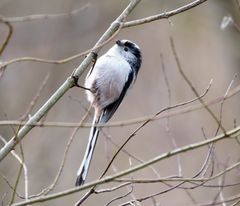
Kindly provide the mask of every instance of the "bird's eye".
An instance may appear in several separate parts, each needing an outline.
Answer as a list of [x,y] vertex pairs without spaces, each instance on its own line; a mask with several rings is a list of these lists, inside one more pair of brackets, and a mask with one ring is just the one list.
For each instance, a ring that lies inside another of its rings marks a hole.
[[126,47],[124,47],[124,51],[126,51],[127,53],[128,49],[127,47]]

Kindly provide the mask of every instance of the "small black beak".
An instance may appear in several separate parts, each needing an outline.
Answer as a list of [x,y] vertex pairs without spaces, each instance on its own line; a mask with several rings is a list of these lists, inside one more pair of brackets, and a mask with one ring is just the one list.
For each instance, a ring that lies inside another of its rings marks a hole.
[[118,46],[122,46],[123,45],[121,41],[119,40],[117,40],[116,43]]

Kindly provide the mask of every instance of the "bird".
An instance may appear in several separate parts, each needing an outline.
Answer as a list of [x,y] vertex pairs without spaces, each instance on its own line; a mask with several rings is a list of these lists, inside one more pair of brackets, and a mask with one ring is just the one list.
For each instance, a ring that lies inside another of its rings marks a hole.
[[88,88],[86,91],[87,98],[91,105],[94,109],[94,114],[92,126],[90,131],[89,138],[86,150],[80,167],[77,173],[77,179],[75,185],[80,186],[84,184],[88,173],[93,154],[101,127],[99,127],[96,125],[106,123],[113,115],[118,108],[126,94],[129,88],[131,88],[135,81],[142,63],[142,54],[139,46],[135,43],[129,40],[117,40],[115,43],[107,52],[97,59],[95,63],[88,73],[85,80],[85,87]]

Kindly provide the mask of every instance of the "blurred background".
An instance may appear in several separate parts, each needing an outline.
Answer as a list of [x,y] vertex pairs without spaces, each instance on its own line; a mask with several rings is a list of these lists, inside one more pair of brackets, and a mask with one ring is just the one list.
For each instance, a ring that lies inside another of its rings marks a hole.
[[[108,44],[102,48],[100,55],[106,51],[113,44],[116,39],[128,39],[134,41],[141,47],[143,54],[143,63],[136,83],[126,97],[110,122],[127,120],[151,115],[168,106],[193,99],[195,95],[179,72],[170,44],[170,36],[174,39],[174,43],[182,68],[200,95],[204,92],[213,78],[213,83],[208,93],[203,99],[207,101],[223,96],[234,78],[231,90],[239,85],[239,71],[240,55],[239,48],[240,33],[233,25],[222,30],[220,26],[224,16],[232,15],[237,24],[240,19],[240,8],[235,0],[222,1],[212,0],[190,10],[166,20],[160,20],[151,23],[124,29]],[[112,22],[122,11],[129,1],[93,0],[53,0],[49,1],[25,0],[14,1],[10,0],[0,0],[0,14],[5,17],[16,17],[39,14],[51,14],[68,13],[76,9],[83,8],[80,12],[65,18],[53,18],[11,23],[13,28],[13,34],[6,48],[0,57],[3,62],[16,58],[28,56],[50,59],[62,59],[91,48]],[[6,69],[0,80],[0,120],[18,120],[27,110],[32,100],[48,75],[48,79],[30,115],[34,114],[59,87],[64,81],[81,62],[84,58],[79,58],[63,64],[40,63],[27,61],[10,64]],[[218,125],[205,109],[201,109],[172,117],[153,121],[142,129],[126,146],[126,150],[143,161],[148,160],[172,149],[200,141],[215,136]],[[29,195],[37,194],[52,183],[59,169],[67,143],[74,128],[48,127],[35,127],[22,141],[25,162],[28,168],[29,188]],[[116,144],[121,145],[140,124],[135,124],[122,127],[110,127],[103,130],[105,135],[101,134],[96,148],[88,177],[88,182],[95,180],[100,176],[117,149],[106,137],[110,137]],[[44,121],[51,122],[78,123],[85,113],[89,105],[86,100],[84,90],[72,87],[48,113]],[[84,154],[88,136],[89,128],[81,128],[72,142],[61,177],[53,192],[57,192],[74,187],[77,171]],[[219,199],[219,188],[213,187],[199,187],[193,190],[177,189],[155,197],[155,201],[161,205],[195,205]],[[150,0],[142,2],[136,7],[127,20],[132,20],[168,11],[179,7],[190,2],[183,0]],[[234,139],[219,142],[215,145],[214,156],[215,160],[214,174],[239,160],[240,154],[239,146]],[[0,163],[0,195],[4,206],[11,200],[12,191],[2,176],[6,177],[13,186],[15,184],[20,165],[13,156],[9,155]],[[179,155],[183,177],[192,177],[199,171],[208,153],[208,146]],[[222,124],[227,131],[240,123],[239,95],[235,95],[224,102],[222,117]],[[119,201],[115,201],[112,205],[117,205],[139,197],[144,197],[170,188],[162,183],[154,184],[134,184],[132,193]],[[153,165],[158,174],[163,177],[179,174],[179,163],[176,156]],[[107,175],[121,171],[139,163],[132,157],[121,151]],[[114,198],[126,193],[127,189],[123,188],[111,193],[105,193],[91,196],[83,205],[104,205]],[[81,192],[51,201],[42,203],[41,205],[73,205],[85,192]],[[229,184],[240,181],[239,171],[234,170],[222,178],[212,181],[211,185],[218,185],[221,180]],[[151,168],[147,168],[129,176],[133,178],[144,178],[148,179],[157,177]],[[13,136],[18,127],[8,126],[0,126],[0,135],[8,140]],[[239,185],[221,188],[224,197],[232,196],[239,193]],[[0,42],[4,41],[7,34],[7,26],[0,23]],[[219,119],[221,104],[219,103],[209,107]],[[24,179],[22,174],[17,190],[20,194],[24,194]],[[150,198],[138,205],[154,205],[154,199]],[[86,71],[79,81],[83,85]],[[86,120],[91,123],[91,116]],[[21,153],[18,146],[16,152]],[[107,185],[101,188],[111,187]],[[4,145],[1,141],[0,146]]]

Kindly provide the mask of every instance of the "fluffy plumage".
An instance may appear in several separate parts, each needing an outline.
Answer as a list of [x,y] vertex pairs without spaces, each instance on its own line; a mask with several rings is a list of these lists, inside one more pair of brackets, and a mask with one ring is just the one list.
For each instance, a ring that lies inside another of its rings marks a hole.
[[102,56],[98,59],[94,67],[89,72],[86,78],[85,87],[90,89],[92,91],[86,91],[88,101],[91,103],[95,110],[93,121],[93,125],[90,132],[89,139],[85,154],[81,165],[78,171],[77,176],[76,186],[84,184],[89,168],[93,153],[97,140],[100,129],[95,125],[99,123],[106,123],[110,119],[117,109],[121,103],[127,91],[132,85],[136,78],[141,65],[142,60],[140,48],[134,43],[128,40],[118,40],[114,46],[110,49]]

